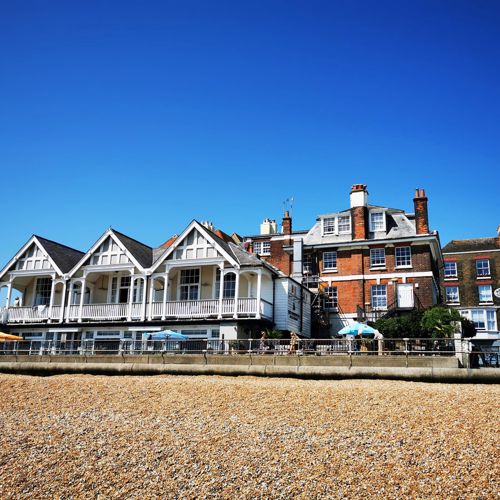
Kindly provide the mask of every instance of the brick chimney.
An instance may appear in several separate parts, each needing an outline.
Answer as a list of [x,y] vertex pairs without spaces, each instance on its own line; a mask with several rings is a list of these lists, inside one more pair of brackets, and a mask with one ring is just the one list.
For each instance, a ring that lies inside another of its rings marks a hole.
[[429,234],[428,211],[427,206],[428,198],[426,197],[424,189],[417,188],[415,192],[415,198],[413,199],[414,203],[415,217],[416,234]]
[[284,216],[282,220],[282,233],[286,235],[291,235],[292,231],[292,220],[290,216],[290,215],[288,210],[284,212]]
[[368,195],[367,186],[363,184],[354,184],[351,189],[350,198],[350,203],[352,215],[352,229],[353,239],[358,240],[363,240],[367,238],[367,215]]

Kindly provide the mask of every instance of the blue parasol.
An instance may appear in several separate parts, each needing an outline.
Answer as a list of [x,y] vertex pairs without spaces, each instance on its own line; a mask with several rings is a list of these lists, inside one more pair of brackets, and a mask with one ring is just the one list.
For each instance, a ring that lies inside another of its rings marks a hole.
[[158,332],[153,332],[145,335],[151,340],[156,340],[154,341],[163,340],[185,341],[190,338],[180,333],[170,330],[165,330]]
[[340,335],[356,335],[360,333],[364,336],[373,336],[375,333],[375,329],[363,323],[355,322],[348,325],[341,329],[338,333]]

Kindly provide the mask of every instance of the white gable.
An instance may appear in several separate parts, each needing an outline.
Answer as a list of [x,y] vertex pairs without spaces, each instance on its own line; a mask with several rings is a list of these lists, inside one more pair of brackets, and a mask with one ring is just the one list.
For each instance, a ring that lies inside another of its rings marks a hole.
[[23,271],[32,270],[54,270],[54,269],[48,257],[44,251],[34,242],[22,253],[22,255],[18,259],[15,265],[14,269]]
[[168,256],[168,260],[200,259],[207,258],[213,258],[221,256],[213,244],[208,241],[197,229],[192,229],[176,246],[175,250]]
[[104,265],[127,264],[131,263],[131,261],[125,252],[111,236],[108,236],[92,253],[86,263],[88,265]]

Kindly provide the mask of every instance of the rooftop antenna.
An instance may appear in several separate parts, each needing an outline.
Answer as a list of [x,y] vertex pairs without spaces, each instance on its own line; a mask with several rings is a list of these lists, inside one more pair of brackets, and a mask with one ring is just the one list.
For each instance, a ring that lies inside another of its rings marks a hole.
[[294,197],[289,197],[283,201],[283,212],[284,212],[288,210],[290,214],[290,216],[292,216],[292,212],[294,200]]

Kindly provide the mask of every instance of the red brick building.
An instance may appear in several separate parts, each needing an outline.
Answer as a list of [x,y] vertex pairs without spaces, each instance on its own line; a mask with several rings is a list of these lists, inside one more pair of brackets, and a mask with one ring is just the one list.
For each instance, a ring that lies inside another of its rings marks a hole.
[[344,210],[319,216],[309,231],[292,231],[292,219],[287,211],[284,215],[281,232],[277,231],[276,222],[266,219],[261,226],[260,235],[244,237],[247,247],[287,274],[300,279],[313,291],[317,293],[316,305],[320,304],[327,315],[327,323],[330,334],[334,334],[347,323],[359,319],[374,319],[390,312],[431,306],[439,301],[439,270],[443,266],[438,233],[429,229],[427,204],[428,200],[423,189],[417,189],[414,198],[414,213],[408,213],[403,210],[369,204],[367,187],[362,184],[354,184],[350,193],[350,207]]
[[450,306],[457,308],[463,316],[471,320],[475,325],[477,332],[476,339],[499,339],[500,309],[500,225],[496,237],[471,239],[467,240],[453,240],[443,248],[444,268],[442,283],[444,300]]

